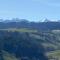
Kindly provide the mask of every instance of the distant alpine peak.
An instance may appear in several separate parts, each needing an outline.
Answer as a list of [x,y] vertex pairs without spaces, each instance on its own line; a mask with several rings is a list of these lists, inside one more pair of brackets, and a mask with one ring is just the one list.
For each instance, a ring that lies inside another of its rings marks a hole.
[[50,20],[46,18],[43,22],[60,22],[60,20]]
[[[8,23],[9,22],[31,22],[29,20],[25,19],[14,18],[12,19],[7,19],[3,20],[5,19],[0,19],[0,22]],[[47,19],[45,19],[39,22],[60,22],[60,20],[50,20],[46,18]]]
[[46,18],[43,22],[50,22],[52,21]]

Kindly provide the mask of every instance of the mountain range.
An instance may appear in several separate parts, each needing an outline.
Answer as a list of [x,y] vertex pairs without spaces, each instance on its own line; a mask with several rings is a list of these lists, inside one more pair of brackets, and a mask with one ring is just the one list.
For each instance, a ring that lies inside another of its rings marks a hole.
[[15,28],[23,28],[36,29],[40,31],[40,30],[43,31],[56,30],[56,29],[59,30],[60,28],[60,22],[59,21],[55,21],[55,22],[45,19],[45,21],[43,22],[29,22],[29,21],[25,19],[21,19],[15,18],[17,19],[8,20],[4,20],[0,19],[0,29]]
[[16,19],[18,18],[11,20],[5,20],[5,21],[1,19],[0,22],[0,60],[53,60],[51,59],[55,60],[60,59],[59,57],[60,55],[60,24],[59,20],[58,22],[53,22],[49,20],[46,19],[44,22],[29,22],[28,20],[24,19]]
[[[23,21],[27,21],[29,20],[25,19],[14,18],[12,19],[7,19],[3,20],[5,19],[0,19],[0,22],[19,22]],[[52,20],[45,18],[47,19],[42,20],[44,21],[38,21],[41,22],[60,22],[60,20]]]

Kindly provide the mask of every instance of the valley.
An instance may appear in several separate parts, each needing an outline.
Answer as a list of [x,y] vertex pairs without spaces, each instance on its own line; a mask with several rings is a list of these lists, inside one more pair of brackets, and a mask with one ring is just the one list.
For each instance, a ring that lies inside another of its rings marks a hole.
[[[0,60],[53,60],[51,59],[55,60],[59,60],[60,58],[59,59],[60,55],[60,27],[57,27],[59,25],[58,22],[51,22],[50,23],[52,23],[51,28],[46,26],[50,26],[48,23],[49,23],[49,22],[39,23],[35,23],[35,21],[32,26],[30,22],[28,26],[27,24],[29,23],[24,22],[23,26],[21,22],[14,22],[12,23],[14,24],[10,24],[13,22],[4,23],[5,22],[0,22]],[[57,25],[53,25],[56,23]],[[20,25],[15,25],[18,24]],[[41,27],[44,26],[43,28]],[[48,24],[46,24],[44,23],[46,23]],[[56,26],[54,27],[52,26]]]

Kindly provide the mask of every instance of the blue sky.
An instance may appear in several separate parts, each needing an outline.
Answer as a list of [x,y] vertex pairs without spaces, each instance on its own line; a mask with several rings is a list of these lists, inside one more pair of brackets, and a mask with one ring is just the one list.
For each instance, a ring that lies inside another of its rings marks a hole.
[[53,20],[60,20],[60,0],[0,0],[0,18],[7,19],[15,18],[26,19],[32,21],[40,21],[45,19],[46,18]]

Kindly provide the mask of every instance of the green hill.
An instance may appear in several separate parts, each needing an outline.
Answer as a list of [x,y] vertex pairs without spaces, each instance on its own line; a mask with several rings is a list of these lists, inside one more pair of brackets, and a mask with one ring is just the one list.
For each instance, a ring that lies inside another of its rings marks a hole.
[[[14,59],[12,60],[16,59],[17,60],[23,58],[23,59],[32,60],[36,60],[34,59],[38,60],[37,59],[41,60],[45,60],[43,59],[47,60],[48,57],[50,60],[50,56],[56,57],[57,55],[59,58],[60,54],[59,55],[60,51],[60,30],[58,30],[44,31],[44,32],[32,29],[23,28],[19,29],[13,29],[9,28],[11,29],[0,29],[0,51],[3,51],[3,53],[1,52],[3,56],[3,57],[5,60],[10,59],[10,60]],[[45,54],[49,55],[47,56],[47,58]],[[7,54],[5,57],[6,52]],[[14,55],[11,55],[12,54]]]

